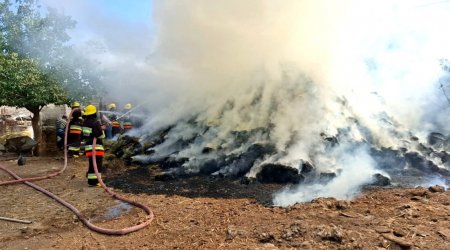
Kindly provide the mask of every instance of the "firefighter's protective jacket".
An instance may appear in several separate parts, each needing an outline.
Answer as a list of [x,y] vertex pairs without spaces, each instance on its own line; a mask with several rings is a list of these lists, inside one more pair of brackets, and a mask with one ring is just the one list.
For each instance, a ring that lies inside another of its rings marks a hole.
[[79,154],[82,135],[82,125],[83,121],[81,117],[81,111],[82,110],[78,109],[73,111],[72,115],[72,119],[70,121],[68,127],[69,125],[68,142],[67,140],[68,145],[68,149],[71,153],[71,154],[75,155]]
[[96,149],[96,156],[104,156],[104,150],[103,143],[102,139],[105,138],[104,132],[103,132],[100,121],[99,122],[96,116],[97,115],[90,115],[85,118],[82,129],[83,135],[83,139],[85,139],[86,143],[85,150],[87,158],[92,156],[93,142],[94,137],[97,138],[96,146],[95,151]]

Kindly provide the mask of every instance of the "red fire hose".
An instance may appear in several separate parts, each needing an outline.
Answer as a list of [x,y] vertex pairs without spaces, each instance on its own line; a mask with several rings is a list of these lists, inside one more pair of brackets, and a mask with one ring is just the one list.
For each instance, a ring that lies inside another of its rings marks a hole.
[[[49,175],[40,177],[22,178],[6,168],[0,165],[0,169],[6,172],[15,178],[16,180],[12,181],[0,182],[0,186],[12,184],[23,183],[39,191],[52,198],[66,207],[76,214],[78,218],[82,221],[82,223],[90,229],[96,232],[109,235],[123,235],[137,231],[147,226],[152,222],[154,215],[150,208],[147,206],[120,196],[108,189],[101,178],[97,168],[95,155],[96,137],[93,141],[93,160],[95,173],[103,189],[114,198],[128,203],[144,210],[147,214],[146,221],[134,226],[121,229],[110,229],[99,227],[91,223],[77,208],[45,189],[37,185],[30,182],[31,181],[46,179],[56,176],[64,172],[67,167],[67,143],[68,127],[66,125],[64,141],[64,167],[59,171]],[[73,110],[68,117],[71,119]]]

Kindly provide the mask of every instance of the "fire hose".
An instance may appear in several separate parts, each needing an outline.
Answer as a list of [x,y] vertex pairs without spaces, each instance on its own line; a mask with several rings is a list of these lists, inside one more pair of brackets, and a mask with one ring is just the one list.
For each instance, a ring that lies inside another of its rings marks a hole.
[[[52,198],[72,211],[82,222],[86,226],[90,229],[96,232],[109,235],[123,235],[137,231],[147,226],[152,222],[154,215],[150,208],[147,206],[123,197],[116,194],[108,188],[105,185],[98,171],[95,154],[96,138],[93,141],[93,162],[94,170],[100,184],[104,190],[114,198],[128,203],[145,211],[147,215],[146,221],[143,222],[137,225],[121,229],[108,229],[97,226],[92,223],[75,207],[49,191],[31,182],[32,181],[47,179],[61,174],[67,167],[67,147],[68,127],[66,125],[64,141],[64,167],[59,171],[49,175],[40,177],[22,178],[0,164],[0,169],[6,172],[16,179],[12,181],[0,182],[0,186],[21,183],[23,183],[39,191]],[[69,120],[72,117],[73,109],[69,116]]]

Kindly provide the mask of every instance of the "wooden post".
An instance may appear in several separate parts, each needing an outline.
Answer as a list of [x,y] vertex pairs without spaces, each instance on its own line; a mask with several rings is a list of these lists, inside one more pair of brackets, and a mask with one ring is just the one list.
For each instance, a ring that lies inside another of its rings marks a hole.
[[28,224],[30,224],[33,222],[31,221],[25,220],[21,220],[17,219],[4,217],[0,217],[0,220],[3,220],[13,222]]

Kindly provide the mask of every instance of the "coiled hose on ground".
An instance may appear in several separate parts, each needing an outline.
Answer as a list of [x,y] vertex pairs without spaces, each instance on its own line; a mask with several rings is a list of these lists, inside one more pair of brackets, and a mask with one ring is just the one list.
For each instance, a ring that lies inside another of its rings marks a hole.
[[[143,222],[137,225],[121,229],[108,229],[97,226],[92,223],[75,207],[49,191],[31,182],[44,179],[48,179],[59,175],[65,171],[67,167],[68,158],[67,155],[67,141],[69,126],[66,125],[64,141],[64,165],[62,169],[54,173],[44,176],[38,177],[22,178],[0,164],[0,169],[6,172],[16,179],[11,181],[0,182],[0,186],[23,183],[39,191],[52,198],[72,211],[82,222],[86,226],[90,229],[96,232],[109,235],[123,235],[137,231],[147,226],[152,222],[154,215],[150,208],[147,206],[123,197],[119,196],[109,189],[106,186],[101,178],[97,168],[95,155],[96,137],[93,141],[93,160],[95,173],[103,189],[114,198],[128,203],[144,210],[147,215],[146,221]],[[69,121],[71,117],[74,110],[72,110],[69,116]]]

